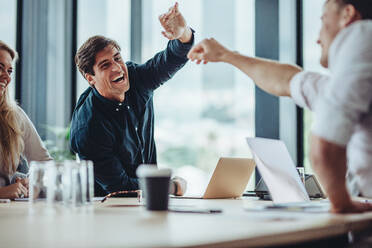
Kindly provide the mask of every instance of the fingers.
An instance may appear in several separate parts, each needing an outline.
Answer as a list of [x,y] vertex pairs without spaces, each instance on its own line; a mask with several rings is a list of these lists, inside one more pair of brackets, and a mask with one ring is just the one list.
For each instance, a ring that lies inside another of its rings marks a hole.
[[198,61],[195,63],[200,64],[201,61],[206,61],[206,60],[203,47],[201,46],[203,45],[198,45],[196,46],[190,50],[187,56],[191,61]]
[[169,16],[165,16],[167,15],[165,14],[159,16],[159,20],[161,25],[165,30],[166,31],[162,31],[162,33],[165,37],[169,39],[173,39],[173,34],[168,31],[172,30],[169,28],[168,20],[169,22]]
[[165,13],[159,16],[159,20],[163,23],[167,22],[170,18],[172,18],[177,15],[180,14],[179,11],[178,6],[178,2],[176,2],[175,5],[170,8],[169,8],[168,12]]
[[29,179],[27,178],[18,178],[18,177],[15,179],[15,183],[19,183],[18,182],[22,184],[22,185],[28,189],[29,181]]
[[174,38],[172,34],[168,32],[163,31],[161,32],[163,36],[170,40],[173,40]]
[[28,178],[24,178],[23,181],[23,186],[25,186],[28,190],[29,188],[29,179]]
[[201,44],[200,43],[198,44],[191,48],[192,49],[188,52],[187,57],[192,60],[196,59],[196,57],[202,53],[203,53],[203,48]]
[[171,7],[169,8],[167,13],[171,14],[174,13],[178,12],[178,2],[174,2],[176,3]]
[[19,196],[18,197],[22,196],[22,194],[25,198],[28,194],[28,189],[24,186],[23,185],[21,182],[16,183],[18,184],[18,188],[17,192]]
[[179,6],[178,2],[176,2],[173,9],[174,13],[180,12],[179,11],[178,6]]
[[357,201],[353,201],[350,205],[344,207],[342,206],[336,206],[332,204],[331,208],[331,212],[336,213],[344,214],[347,213],[360,213],[370,211],[372,211],[372,204],[370,203]]
[[176,195],[184,195],[187,189],[187,184],[186,180],[180,177],[177,176],[172,179],[172,181],[174,181],[177,185],[177,190]]
[[363,202],[362,204],[362,208],[363,212],[368,211],[372,211],[372,204],[367,202]]
[[10,194],[10,198],[14,199],[15,198],[20,198],[22,196],[27,196],[28,194],[28,190],[23,186],[21,182],[16,182],[16,183],[11,185],[11,192],[9,192]]
[[26,187],[22,185],[22,192],[24,196],[24,197],[28,197],[28,188],[26,188]]
[[168,21],[168,18],[169,20],[172,16],[172,15],[176,14],[176,12],[174,8],[175,7],[171,7],[168,12],[163,14],[159,16],[159,19],[164,22]]
[[207,64],[209,62],[220,62],[223,60],[223,56],[225,56],[229,51],[215,40],[216,39],[211,38],[209,39],[205,39],[193,47],[187,55],[189,59],[193,61],[196,60],[199,65],[203,60],[203,64]]

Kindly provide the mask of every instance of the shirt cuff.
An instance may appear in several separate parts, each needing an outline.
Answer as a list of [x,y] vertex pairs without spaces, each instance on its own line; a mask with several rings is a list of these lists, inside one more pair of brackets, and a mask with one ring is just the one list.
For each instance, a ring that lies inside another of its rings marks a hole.
[[316,106],[315,116],[315,120],[312,127],[312,132],[316,135],[330,142],[335,143],[342,146],[346,146],[350,139],[353,133],[354,129],[354,124],[349,115],[340,108],[335,106],[331,103],[323,99],[318,102]]
[[306,72],[304,71],[298,73],[293,76],[290,82],[290,90],[291,98],[294,100],[295,104],[303,108],[306,107],[306,103],[302,91],[303,93],[302,87],[303,89],[303,83],[305,79],[306,75]]
[[191,28],[190,28],[192,32],[192,36],[190,41],[186,43],[183,43],[177,39],[178,40],[175,40],[171,41],[172,47],[173,48],[172,51],[179,57],[186,57],[187,54],[194,44],[194,39],[195,41],[194,35],[195,31]]

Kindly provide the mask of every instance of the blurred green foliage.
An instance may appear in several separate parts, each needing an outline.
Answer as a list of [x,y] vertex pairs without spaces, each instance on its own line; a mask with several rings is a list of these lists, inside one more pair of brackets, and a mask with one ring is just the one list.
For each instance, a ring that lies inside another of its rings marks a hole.
[[75,154],[71,152],[69,146],[70,130],[70,126],[65,127],[61,127],[45,126],[45,128],[49,134],[52,134],[53,139],[48,139],[44,141],[44,143],[51,156],[54,160],[58,162],[66,160],[75,160]]

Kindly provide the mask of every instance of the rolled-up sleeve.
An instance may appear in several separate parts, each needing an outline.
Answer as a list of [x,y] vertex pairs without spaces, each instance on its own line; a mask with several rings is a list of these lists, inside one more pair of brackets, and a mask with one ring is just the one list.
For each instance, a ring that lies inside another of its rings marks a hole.
[[303,108],[308,108],[312,111],[319,97],[322,92],[324,88],[329,80],[329,76],[314,72],[303,71],[298,73],[291,79],[290,86],[290,93],[292,98],[297,105]]
[[355,126],[363,117],[371,111],[372,92],[372,47],[371,43],[372,37],[372,30],[368,30],[362,25],[355,25],[342,31],[336,38],[331,47],[329,61],[332,74],[329,85],[325,90],[324,94],[320,98],[315,109],[315,121],[312,130],[314,134],[334,143],[344,146],[348,143],[354,131]]

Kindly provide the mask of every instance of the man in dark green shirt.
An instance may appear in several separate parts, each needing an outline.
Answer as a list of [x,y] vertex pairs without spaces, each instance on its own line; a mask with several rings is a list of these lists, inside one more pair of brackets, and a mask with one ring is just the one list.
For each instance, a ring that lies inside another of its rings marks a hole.
[[[120,48],[116,42],[103,36],[95,36],[90,38],[81,46],[76,55],[75,60],[78,69],[91,86],[81,95],[72,117],[70,143],[72,149],[83,159],[94,161],[95,185],[96,195],[103,195],[122,190],[138,190],[138,179],[135,172],[139,164],[157,164],[154,137],[154,124],[153,91],[174,75],[188,60],[186,56],[193,44],[194,39],[193,32],[187,25],[179,10],[177,2],[166,14],[161,15],[159,19],[164,29],[162,33],[169,41],[166,49],[156,54],[152,59],[141,65],[130,62],[124,63],[120,54]],[[171,184],[171,193],[178,195],[184,194],[186,183],[183,179],[175,178]]]

